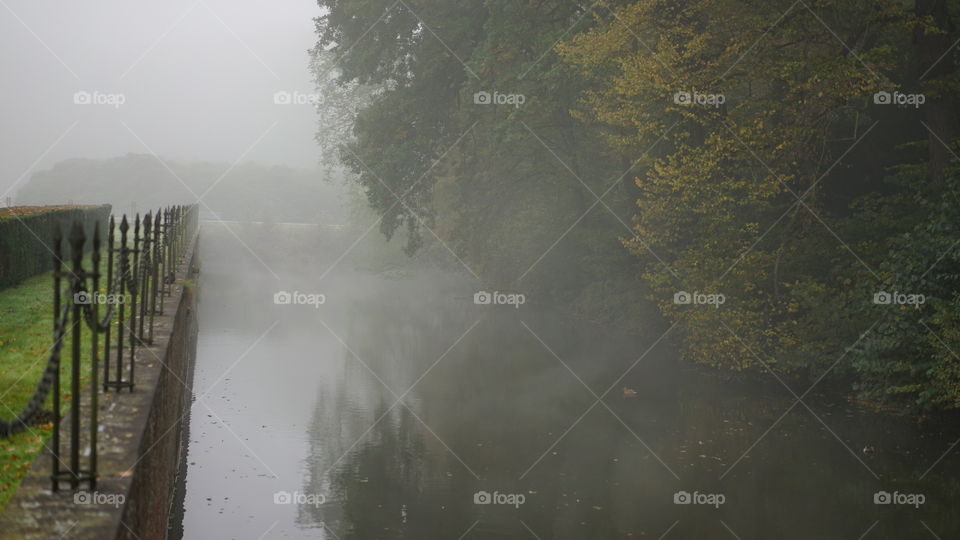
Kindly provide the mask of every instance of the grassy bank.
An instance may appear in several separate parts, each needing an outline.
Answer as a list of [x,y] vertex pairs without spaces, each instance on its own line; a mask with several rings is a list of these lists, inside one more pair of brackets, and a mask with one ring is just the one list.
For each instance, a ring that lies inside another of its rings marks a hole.
[[[46,366],[46,361],[53,343],[52,326],[53,292],[50,272],[28,279],[15,287],[0,290],[0,419],[11,420],[20,412],[32,395]],[[34,426],[19,434],[0,440],[0,510],[12,496],[36,455],[43,449],[52,433],[52,423]],[[63,343],[61,373],[61,412],[69,411],[71,366],[68,360],[71,342],[68,336]],[[86,384],[90,367],[90,331],[84,328],[82,344],[82,384]],[[44,410],[51,410],[52,392],[44,406]]]

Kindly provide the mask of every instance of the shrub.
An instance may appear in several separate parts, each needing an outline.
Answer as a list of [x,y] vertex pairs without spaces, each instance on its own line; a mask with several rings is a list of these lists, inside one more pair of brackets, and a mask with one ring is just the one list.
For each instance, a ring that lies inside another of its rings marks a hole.
[[92,245],[92,234],[96,223],[100,223],[102,239],[106,240],[106,222],[111,212],[111,206],[107,205],[88,206],[16,207],[0,211],[0,288],[11,287],[30,277],[53,269],[54,228],[59,225],[65,239],[68,235],[70,226],[75,222],[82,223],[88,239],[84,250],[89,250]]

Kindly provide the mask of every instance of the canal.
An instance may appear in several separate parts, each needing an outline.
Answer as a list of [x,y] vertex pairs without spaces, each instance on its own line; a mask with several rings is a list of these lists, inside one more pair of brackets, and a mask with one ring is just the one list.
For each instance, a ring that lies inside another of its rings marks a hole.
[[[483,287],[469,275],[371,264],[363,254],[340,257],[352,243],[329,238],[333,233],[280,225],[207,225],[203,228],[199,347],[190,420],[182,525],[184,538],[430,539],[434,538],[599,539],[626,538],[893,538],[956,537],[960,524],[956,511],[960,455],[945,454],[958,435],[887,413],[874,412],[813,390],[800,402],[773,377],[764,384],[705,373],[679,361],[661,323],[634,334],[575,320],[530,299],[523,306],[476,305],[473,294]],[[874,504],[878,491],[897,496],[922,495],[922,504]],[[289,304],[275,293],[296,293]]]

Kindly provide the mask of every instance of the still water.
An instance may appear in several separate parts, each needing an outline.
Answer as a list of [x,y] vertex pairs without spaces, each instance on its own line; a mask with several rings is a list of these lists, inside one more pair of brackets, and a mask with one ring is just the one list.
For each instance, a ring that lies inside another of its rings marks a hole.
[[[350,256],[336,261],[350,243],[322,240],[322,234],[303,230],[235,228],[236,237],[209,223],[203,231],[199,346],[191,414],[182,524],[184,538],[452,539],[775,538],[959,538],[960,452],[949,452],[958,432],[917,426],[911,419],[870,412],[812,391],[800,403],[775,380],[763,386],[706,375],[679,362],[660,326],[638,335],[617,332],[527,304],[519,308],[474,304],[473,293],[484,287],[472,278],[447,273],[374,269]],[[323,305],[273,303],[278,291],[326,295]],[[874,504],[879,490],[900,501],[923,504]]]

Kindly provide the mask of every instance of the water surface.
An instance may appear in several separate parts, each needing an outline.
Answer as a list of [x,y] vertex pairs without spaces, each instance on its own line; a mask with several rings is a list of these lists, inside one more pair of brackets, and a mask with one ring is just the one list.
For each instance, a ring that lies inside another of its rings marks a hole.
[[[204,227],[199,348],[191,422],[183,525],[185,538],[331,538],[335,539],[454,538],[860,538],[957,538],[960,455],[946,453],[958,434],[920,428],[910,419],[873,413],[812,391],[801,404],[773,378],[765,385],[725,380],[683,366],[656,325],[638,335],[619,333],[531,305],[518,308],[474,305],[473,294],[481,286],[471,278],[433,271],[381,271],[347,256],[326,273],[349,244],[300,228],[234,228],[249,249],[216,225]],[[326,294],[324,305],[274,305],[273,294],[280,290]],[[875,492],[923,493],[922,506],[873,504]],[[721,506],[674,504],[676,493],[722,494]],[[487,492],[521,505],[475,503],[478,492]],[[623,387],[636,390],[636,397],[624,397]]]

